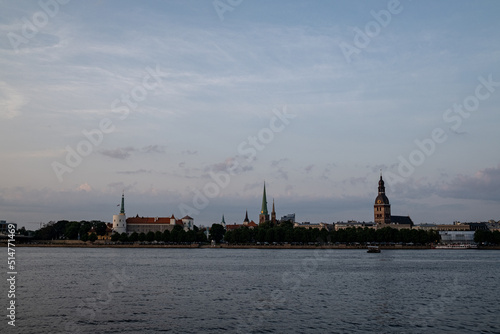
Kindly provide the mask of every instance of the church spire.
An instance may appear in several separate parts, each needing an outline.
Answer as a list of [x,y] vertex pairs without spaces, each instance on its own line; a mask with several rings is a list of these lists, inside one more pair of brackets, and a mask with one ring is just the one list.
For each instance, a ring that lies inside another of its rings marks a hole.
[[264,183],[263,196],[262,201],[261,214],[268,215],[267,205],[266,190],[265,185],[265,181]]
[[248,211],[246,209],[246,212],[244,222],[248,223],[249,221],[248,215]]
[[125,214],[124,205],[124,193],[122,193],[122,197],[121,204],[120,214],[123,215]]
[[276,225],[276,215],[275,208],[274,199],[273,197],[273,202],[271,216],[271,221],[273,225]]
[[385,187],[384,182],[382,176],[382,171],[380,174],[379,186],[378,189],[378,193],[381,194],[385,194]]
[[269,215],[267,207],[267,201],[266,194],[265,181],[264,183],[263,195],[262,202],[261,211],[259,215],[259,224],[265,223],[265,222],[269,221]]

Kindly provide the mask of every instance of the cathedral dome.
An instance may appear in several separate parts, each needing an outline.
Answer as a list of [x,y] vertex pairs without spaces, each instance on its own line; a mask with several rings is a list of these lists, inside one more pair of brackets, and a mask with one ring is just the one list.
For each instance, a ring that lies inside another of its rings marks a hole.
[[376,197],[375,204],[385,204],[389,205],[390,204],[388,199],[386,195],[383,193],[378,193],[380,194]]

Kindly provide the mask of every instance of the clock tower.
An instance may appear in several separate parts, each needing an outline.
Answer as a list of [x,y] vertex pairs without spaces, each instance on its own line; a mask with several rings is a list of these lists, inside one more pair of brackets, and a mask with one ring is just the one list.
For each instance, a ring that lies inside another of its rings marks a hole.
[[374,209],[374,219],[375,223],[380,224],[391,224],[391,217],[390,204],[388,199],[385,193],[385,188],[384,183],[381,172],[378,189],[378,195],[375,200]]

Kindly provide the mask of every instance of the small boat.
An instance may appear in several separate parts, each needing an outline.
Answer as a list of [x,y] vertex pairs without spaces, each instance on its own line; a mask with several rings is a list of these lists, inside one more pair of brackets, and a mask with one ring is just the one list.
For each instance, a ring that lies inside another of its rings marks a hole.
[[381,251],[379,247],[377,246],[368,246],[367,254],[368,253],[380,253]]

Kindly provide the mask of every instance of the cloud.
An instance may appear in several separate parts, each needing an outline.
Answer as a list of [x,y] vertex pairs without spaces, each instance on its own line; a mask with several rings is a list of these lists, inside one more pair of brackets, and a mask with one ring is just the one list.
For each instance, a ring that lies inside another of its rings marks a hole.
[[125,160],[131,157],[134,152],[139,152],[148,154],[151,153],[161,153],[161,154],[165,153],[165,146],[157,145],[149,145],[143,147],[139,149],[131,146],[121,148],[102,150],[98,153],[112,158],[121,160]]
[[101,150],[99,153],[106,156],[116,159],[123,160],[128,159],[131,155],[132,152],[136,151],[136,149],[132,147],[127,147],[123,148],[119,148],[106,150]]
[[206,166],[204,170],[206,172],[211,172],[216,173],[225,172],[233,175],[237,174],[241,174],[253,170],[253,166],[248,164],[245,159],[239,156],[235,156],[227,158],[224,162],[221,162]]
[[198,154],[198,151],[196,150],[185,150],[181,152],[182,154],[189,155],[194,155]]
[[87,183],[83,183],[85,184],[82,184],[76,189],[81,191],[90,192],[92,190],[91,186]]
[[303,169],[307,172],[305,173],[308,173],[309,174],[315,166],[314,164],[311,164],[307,166]]
[[437,194],[442,197],[448,197],[462,199],[490,200],[495,201],[500,201],[500,164],[498,167],[488,168],[478,171],[473,176],[463,175],[459,175],[457,176],[449,182],[438,187]]
[[148,153],[165,153],[166,148],[165,146],[157,145],[149,145],[140,149],[141,152]]
[[118,171],[117,174],[131,175],[140,174],[151,174],[152,172],[152,170],[140,169],[139,170],[131,171]]
[[15,117],[19,114],[20,110],[26,103],[26,99],[13,88],[4,82],[0,82],[0,118],[11,119]]

